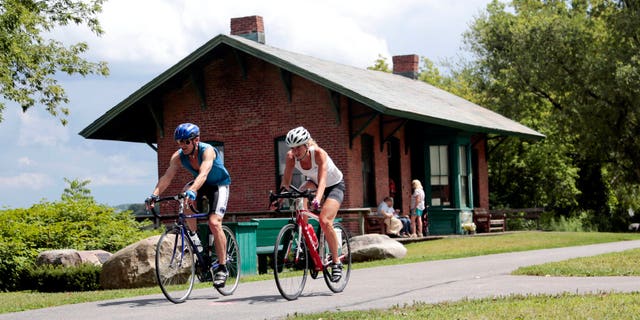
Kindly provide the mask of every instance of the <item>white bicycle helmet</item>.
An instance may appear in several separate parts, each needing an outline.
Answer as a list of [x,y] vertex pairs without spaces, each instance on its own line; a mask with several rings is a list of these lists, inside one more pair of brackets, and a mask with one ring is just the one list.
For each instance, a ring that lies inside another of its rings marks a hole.
[[286,137],[285,141],[287,145],[291,148],[299,146],[304,144],[309,141],[311,137],[309,133],[304,127],[300,126],[289,131]]

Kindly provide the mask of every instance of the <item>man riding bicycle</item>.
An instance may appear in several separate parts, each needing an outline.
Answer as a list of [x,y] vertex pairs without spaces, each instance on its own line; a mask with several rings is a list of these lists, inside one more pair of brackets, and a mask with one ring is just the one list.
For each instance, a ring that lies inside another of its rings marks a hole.
[[[182,123],[175,129],[174,138],[180,148],[172,155],[168,169],[159,180],[151,196],[146,201],[152,207],[159,196],[170,184],[181,165],[191,173],[196,178],[187,185],[185,192],[189,200],[195,200],[199,211],[204,210],[203,201],[205,197],[208,202],[208,224],[214,238],[215,250],[219,263],[218,267],[211,271],[213,275],[213,283],[216,288],[224,288],[228,273],[226,266],[226,239],[222,229],[222,221],[225,213],[229,195],[230,176],[222,161],[216,148],[200,141],[200,131],[197,125],[190,123]],[[197,230],[196,222],[189,218],[187,222],[190,230]]]
[[332,282],[338,282],[342,276],[342,264],[339,259],[338,250],[338,239],[333,227],[333,223],[344,197],[345,185],[342,172],[336,166],[325,150],[318,146],[304,127],[298,127],[289,131],[285,139],[286,144],[290,148],[286,156],[286,163],[281,188],[287,189],[291,182],[294,167],[298,169],[308,180],[299,188],[303,190],[317,188],[315,197],[312,202],[312,206],[316,209],[320,206],[320,202],[325,198],[319,217],[320,226],[329,246],[333,262],[331,266],[331,278]]

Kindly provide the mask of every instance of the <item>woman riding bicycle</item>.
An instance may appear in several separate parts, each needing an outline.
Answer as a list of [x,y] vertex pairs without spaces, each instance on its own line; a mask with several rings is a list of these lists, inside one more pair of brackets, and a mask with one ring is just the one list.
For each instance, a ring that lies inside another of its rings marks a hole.
[[[189,200],[197,200],[198,210],[203,210],[202,198],[206,197],[208,201],[209,212],[208,224],[214,238],[215,250],[219,261],[219,265],[216,270],[212,270],[214,287],[223,288],[229,273],[225,265],[226,259],[226,239],[222,229],[222,221],[225,213],[229,195],[230,176],[222,161],[216,148],[200,141],[200,131],[197,125],[189,123],[182,123],[175,129],[174,138],[180,148],[171,156],[170,164],[164,175],[159,180],[152,194],[146,201],[152,206],[162,192],[168,187],[181,165],[196,177],[185,192]],[[191,230],[196,230],[196,221],[190,218],[187,222]]]
[[333,223],[344,197],[345,185],[342,172],[336,166],[325,150],[319,147],[311,137],[308,131],[302,127],[298,127],[289,131],[285,139],[286,144],[290,148],[286,156],[286,163],[281,188],[287,189],[291,182],[294,167],[299,170],[309,180],[300,185],[301,190],[317,188],[315,197],[312,202],[314,209],[318,209],[323,198],[322,208],[319,217],[320,226],[329,246],[333,262],[331,266],[331,281],[338,282],[342,276],[342,264],[339,259],[338,252],[338,239],[333,227]]

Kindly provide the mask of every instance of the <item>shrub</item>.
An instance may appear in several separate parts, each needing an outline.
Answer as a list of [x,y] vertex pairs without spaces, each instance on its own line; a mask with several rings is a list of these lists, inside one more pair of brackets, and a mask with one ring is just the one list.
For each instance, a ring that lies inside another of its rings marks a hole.
[[88,263],[75,267],[69,267],[45,265],[30,269],[25,279],[30,285],[29,289],[46,292],[92,291],[100,289],[99,278],[101,267]]
[[75,198],[69,198],[56,202],[42,202],[27,209],[0,210],[0,270],[0,291],[15,290],[20,288],[21,279],[29,268],[33,268],[33,263],[39,252],[45,250],[68,248],[79,250],[88,250],[101,249],[110,252],[114,252],[134,242],[156,233],[156,231],[141,231],[142,224],[137,223],[129,211],[120,212],[108,206],[97,204],[91,197]]

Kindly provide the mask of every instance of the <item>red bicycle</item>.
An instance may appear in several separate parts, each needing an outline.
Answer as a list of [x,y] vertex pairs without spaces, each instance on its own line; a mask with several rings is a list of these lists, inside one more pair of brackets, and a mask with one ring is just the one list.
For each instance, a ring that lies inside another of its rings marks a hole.
[[318,238],[312,225],[308,223],[307,218],[319,219],[318,217],[304,207],[304,199],[312,200],[315,195],[312,190],[301,191],[292,186],[290,191],[284,191],[277,194],[271,193],[270,198],[271,204],[280,199],[292,199],[294,203],[294,208],[291,221],[280,230],[274,247],[273,262],[275,282],[280,293],[286,300],[296,300],[303,291],[308,274],[315,280],[321,270],[327,285],[332,292],[337,293],[342,292],[349,281],[351,266],[351,255],[348,232],[340,223],[333,223],[338,239],[338,251],[339,259],[343,265],[343,276],[336,282],[331,281],[331,271],[328,267],[332,262],[332,256],[327,243],[322,232]]

